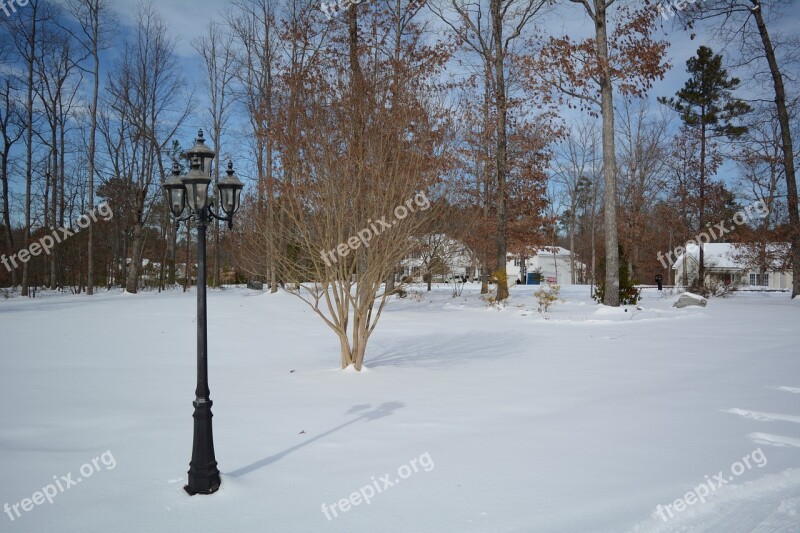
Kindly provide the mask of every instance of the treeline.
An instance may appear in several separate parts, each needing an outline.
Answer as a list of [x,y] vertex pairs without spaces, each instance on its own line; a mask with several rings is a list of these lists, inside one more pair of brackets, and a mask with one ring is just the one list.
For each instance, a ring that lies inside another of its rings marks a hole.
[[[174,34],[154,4],[140,4],[132,27],[116,22],[108,0],[36,1],[2,22],[0,104],[3,254],[12,257],[57,226],[66,226],[105,201],[115,214],[11,270],[0,268],[0,285],[63,287],[91,293],[95,286],[123,286],[132,293],[146,284],[163,288],[192,280],[192,238],[189,228],[179,229],[169,215],[160,185],[191,143],[187,126],[202,126],[216,157],[210,171],[215,181],[230,157],[248,188],[232,232],[215,225],[210,235],[210,284],[258,278],[276,290],[280,284],[314,281],[356,291],[358,298],[334,303],[361,310],[363,327],[371,328],[378,286],[393,290],[405,257],[414,256],[428,273],[441,272],[452,241],[465,243],[486,293],[495,279],[497,300],[507,298],[504,266],[509,253],[526,258],[542,245],[565,245],[587,269],[574,269],[575,281],[604,285],[604,303],[618,305],[619,272],[637,282],[650,282],[654,273],[672,274],[657,258],[758,199],[765,200],[769,213],[722,237],[762,246],[749,255],[759,268],[794,268],[794,294],[800,293],[800,228],[794,172],[795,88],[783,74],[792,63],[776,54],[787,37],[772,29],[780,2],[709,0],[689,6],[668,22],[651,2],[508,0],[460,1],[376,0],[326,14],[315,0],[237,0],[193,44],[197,62],[178,61]],[[686,66],[686,85],[676,94],[658,94],[653,88],[669,69],[664,29],[685,40],[701,20],[704,27],[742,45],[729,58],[702,46]],[[357,247],[347,241],[421,192],[432,202]],[[561,14],[585,17],[591,37],[578,39],[546,31],[548,21]],[[791,252],[782,256],[765,253],[768,242],[792,242]],[[345,243],[335,262],[322,255]],[[354,358],[365,344],[351,339]]]

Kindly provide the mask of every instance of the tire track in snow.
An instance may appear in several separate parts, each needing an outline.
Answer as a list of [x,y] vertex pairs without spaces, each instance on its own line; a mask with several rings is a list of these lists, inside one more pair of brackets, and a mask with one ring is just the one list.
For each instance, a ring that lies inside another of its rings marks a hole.
[[736,408],[732,408],[724,411],[732,414],[736,414],[746,418],[762,421],[785,421],[789,422],[800,423],[800,416],[789,415],[761,412]]
[[748,434],[748,437],[758,444],[763,444],[781,447],[788,446],[800,448],[800,439],[778,435],[769,434],[767,433],[756,432]]
[[776,474],[769,474],[757,479],[737,485],[725,485],[703,504],[690,507],[666,521],[655,516],[634,526],[628,533],[797,533],[800,514],[800,469],[788,469]]

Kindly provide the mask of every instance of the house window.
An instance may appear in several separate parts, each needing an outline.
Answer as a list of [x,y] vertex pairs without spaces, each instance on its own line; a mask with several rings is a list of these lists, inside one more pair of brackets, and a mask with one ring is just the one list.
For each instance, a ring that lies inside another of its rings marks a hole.
[[769,286],[769,274],[767,273],[759,274],[761,273],[750,273],[749,277],[750,285],[753,286]]
[[514,260],[513,265],[516,266],[520,266],[520,262],[519,258],[515,257]]

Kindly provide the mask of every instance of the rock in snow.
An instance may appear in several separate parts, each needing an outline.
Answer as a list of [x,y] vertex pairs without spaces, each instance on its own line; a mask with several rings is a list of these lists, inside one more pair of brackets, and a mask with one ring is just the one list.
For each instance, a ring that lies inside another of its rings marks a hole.
[[673,307],[681,308],[689,306],[697,306],[706,307],[707,303],[706,299],[699,295],[687,292],[682,294],[681,294],[677,301],[673,304]]

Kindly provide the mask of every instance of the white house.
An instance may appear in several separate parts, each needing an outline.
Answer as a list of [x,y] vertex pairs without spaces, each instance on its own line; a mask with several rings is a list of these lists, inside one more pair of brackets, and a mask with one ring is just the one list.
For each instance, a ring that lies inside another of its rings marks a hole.
[[[539,247],[531,257],[526,258],[524,267],[520,257],[509,254],[506,269],[509,281],[517,280],[523,284],[553,283],[561,285],[571,285],[573,280],[570,258],[572,254],[569,250],[556,246]],[[576,281],[580,276],[580,272],[585,269],[585,265],[575,260],[574,264]]]
[[[763,270],[752,265],[755,261],[747,259],[749,246],[738,247],[730,243],[708,243],[702,245],[704,252],[704,263],[706,270],[706,280],[722,282],[727,285],[761,287],[775,289],[790,289],[792,285],[792,274],[790,270],[785,270],[772,265]],[[681,254],[672,266],[675,274],[675,284],[689,286],[697,279],[699,267],[699,253],[701,245],[689,244],[685,253]],[[789,243],[773,243],[766,246],[766,253],[772,257],[788,254]],[[776,261],[767,261],[772,263]]]
[[421,238],[415,238],[416,244],[412,254],[401,261],[401,276],[421,280],[423,275],[429,271],[433,271],[434,281],[445,281],[453,277],[465,277],[469,279],[479,275],[480,269],[475,255],[465,243],[449,237],[445,234],[432,234]]

